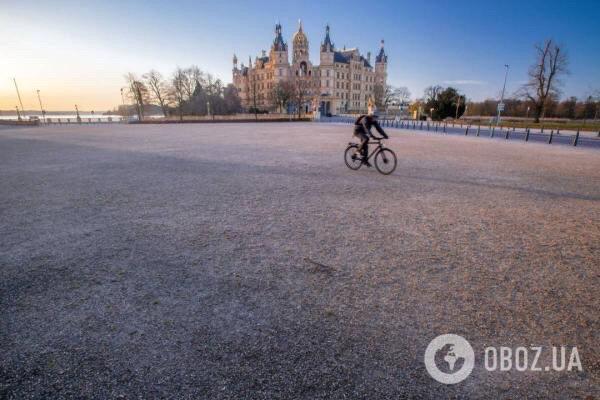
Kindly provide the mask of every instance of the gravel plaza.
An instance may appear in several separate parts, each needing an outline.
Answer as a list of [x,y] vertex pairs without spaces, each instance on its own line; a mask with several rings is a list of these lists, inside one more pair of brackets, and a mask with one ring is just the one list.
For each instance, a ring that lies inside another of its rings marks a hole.
[[[4,399],[139,398],[199,399],[586,398],[600,398],[600,153],[599,149],[390,130],[387,144],[398,156],[398,169],[388,177],[365,167],[353,172],[344,165],[343,151],[352,138],[350,125],[309,123],[213,124],[53,126],[38,128],[0,129],[0,397]],[[584,371],[487,371],[480,356],[486,346],[577,346]],[[466,337],[475,350],[475,369],[463,382],[447,386],[432,379],[423,365],[424,350],[434,337],[448,332]]]

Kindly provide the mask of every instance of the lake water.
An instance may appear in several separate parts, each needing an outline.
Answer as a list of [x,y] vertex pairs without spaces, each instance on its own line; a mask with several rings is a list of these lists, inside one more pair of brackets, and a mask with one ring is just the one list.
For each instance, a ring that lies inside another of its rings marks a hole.
[[[85,120],[91,118],[96,121],[99,118],[103,120],[108,119],[109,117],[113,119],[113,121],[118,120],[123,117],[119,115],[115,115],[87,114],[81,113],[80,117]],[[46,118],[51,118],[53,121],[59,119],[64,120],[69,119],[74,120],[77,118],[77,114],[58,114],[56,115],[47,115]],[[7,120],[16,120],[18,116],[14,115],[0,115],[0,119]],[[28,114],[25,116],[22,115],[22,120],[28,120],[30,115],[35,116],[42,119],[39,114]]]

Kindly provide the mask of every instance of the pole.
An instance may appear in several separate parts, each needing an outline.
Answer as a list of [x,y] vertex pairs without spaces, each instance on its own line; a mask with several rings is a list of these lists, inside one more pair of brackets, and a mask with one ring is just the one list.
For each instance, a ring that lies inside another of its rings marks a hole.
[[14,83],[18,97],[21,108],[21,110],[23,113],[24,115],[24,109],[21,98],[19,90],[17,85],[16,78],[13,78]]
[[124,117],[128,116],[127,109],[125,105],[123,90],[125,88],[120,88],[121,97],[122,101],[123,111],[123,115]]
[[[507,79],[509,69],[509,65],[505,63],[505,67],[506,69],[504,83],[502,91],[500,104],[503,104]],[[500,117],[501,113],[500,107],[498,107],[498,112],[496,125],[498,125],[500,121]]]
[[38,88],[37,92],[38,100],[39,100],[40,108],[42,115],[42,116],[44,123],[46,122],[45,113],[45,111],[44,111],[40,95],[40,91]]
[[78,123],[81,123],[81,118],[79,112],[78,107],[75,103],[76,115],[76,119]]

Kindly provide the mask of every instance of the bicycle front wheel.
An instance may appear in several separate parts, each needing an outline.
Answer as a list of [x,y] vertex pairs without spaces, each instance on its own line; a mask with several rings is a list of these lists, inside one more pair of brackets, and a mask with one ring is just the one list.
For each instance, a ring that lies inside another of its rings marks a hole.
[[350,145],[345,149],[344,159],[347,167],[353,170],[358,170],[362,165],[362,159],[360,154],[358,150],[358,145]]
[[396,169],[397,163],[397,159],[395,154],[391,149],[384,148],[379,151],[375,156],[375,161],[374,159],[376,169],[382,174],[387,175],[391,174]]

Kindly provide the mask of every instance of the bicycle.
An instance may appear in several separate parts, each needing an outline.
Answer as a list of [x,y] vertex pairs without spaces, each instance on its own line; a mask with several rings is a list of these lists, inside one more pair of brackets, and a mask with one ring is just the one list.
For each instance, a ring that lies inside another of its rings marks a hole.
[[[396,169],[397,163],[397,158],[394,152],[390,149],[385,147],[382,142],[385,138],[381,137],[374,137],[373,141],[369,140],[368,144],[372,144],[377,145],[374,151],[367,157],[367,161],[374,157],[374,163],[376,168],[381,174],[388,175],[392,173]],[[359,150],[360,144],[350,142],[344,153],[344,159],[347,166],[353,170],[358,170],[363,164],[363,158]]]

